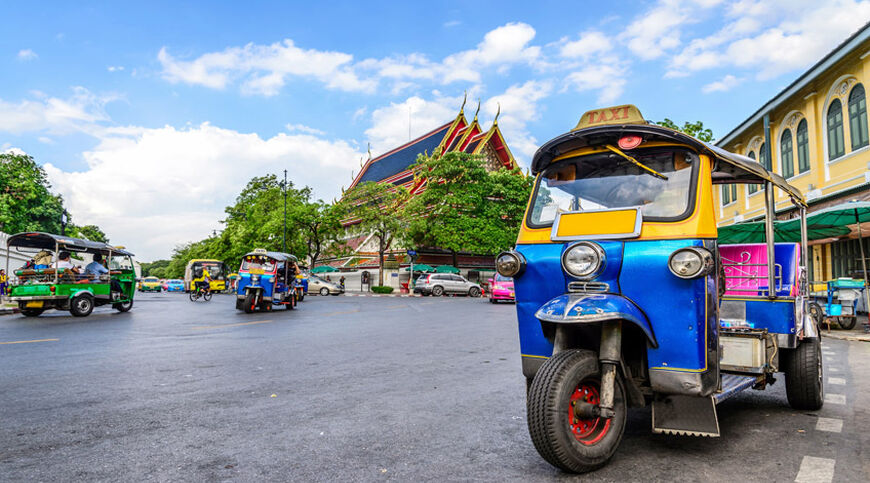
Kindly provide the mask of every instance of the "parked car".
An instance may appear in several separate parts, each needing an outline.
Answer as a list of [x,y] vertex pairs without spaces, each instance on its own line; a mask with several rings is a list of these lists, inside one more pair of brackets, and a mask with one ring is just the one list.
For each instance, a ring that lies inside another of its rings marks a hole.
[[502,301],[515,302],[515,296],[514,283],[512,278],[504,276],[500,274],[496,274],[493,278],[489,279],[490,286],[489,295],[489,299],[490,303],[495,303]]
[[459,275],[443,273],[436,273],[434,274],[425,274],[419,277],[414,288],[414,293],[420,293],[425,296],[431,295],[436,296],[441,296],[445,294],[464,294],[473,297],[479,297],[482,292],[480,285],[471,282]]
[[334,282],[327,281],[315,275],[311,274],[308,278],[308,294],[333,295],[338,295],[344,292],[344,289]]
[[166,292],[184,292],[184,281],[179,279],[172,279],[167,281],[165,288]]
[[160,281],[157,277],[145,277],[139,284],[139,292],[161,292],[162,288]]

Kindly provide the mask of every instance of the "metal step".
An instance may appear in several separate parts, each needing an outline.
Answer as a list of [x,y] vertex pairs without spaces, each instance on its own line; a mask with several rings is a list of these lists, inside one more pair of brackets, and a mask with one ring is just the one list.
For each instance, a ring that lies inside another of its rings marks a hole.
[[722,374],[721,379],[721,391],[714,394],[715,403],[718,404],[744,390],[751,388],[756,383],[757,377],[729,374]]
[[653,432],[659,434],[718,437],[719,431],[715,404],[712,397],[701,397],[678,395],[659,395],[653,400],[652,409],[652,418]]

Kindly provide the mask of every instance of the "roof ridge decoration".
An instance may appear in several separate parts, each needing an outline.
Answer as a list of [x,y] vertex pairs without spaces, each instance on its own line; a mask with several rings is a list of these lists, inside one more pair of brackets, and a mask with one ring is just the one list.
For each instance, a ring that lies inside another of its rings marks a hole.
[[[519,167],[514,157],[509,149],[505,140],[496,121],[494,121],[492,127],[484,133],[480,133],[484,136],[477,145],[471,154],[480,154],[484,146],[488,144],[493,136],[497,136],[500,144],[501,144],[507,156],[512,168]],[[498,113],[496,117],[497,120]],[[499,111],[500,113],[500,106]]]
[[460,123],[466,126],[469,126],[464,114],[464,108],[467,98],[467,92],[459,112],[441,141],[437,147],[433,151],[433,157],[440,157],[448,146],[447,141],[452,139],[453,135]]

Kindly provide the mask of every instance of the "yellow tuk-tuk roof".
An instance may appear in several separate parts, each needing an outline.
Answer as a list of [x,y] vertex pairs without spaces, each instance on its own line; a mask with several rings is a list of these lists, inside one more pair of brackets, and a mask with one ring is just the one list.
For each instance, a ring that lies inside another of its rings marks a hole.
[[716,162],[711,175],[713,184],[747,183],[752,184],[769,182],[787,193],[797,205],[807,206],[802,193],[783,178],[750,158],[730,152],[699,140],[684,133],[650,123],[643,119],[636,107],[629,105],[598,109],[585,113],[575,129],[559,136],[542,145],[535,154],[532,161],[531,172],[536,175],[542,171],[556,159],[582,148],[617,144],[620,138],[631,135],[640,136],[644,142],[667,142],[687,145],[702,154],[707,155]]

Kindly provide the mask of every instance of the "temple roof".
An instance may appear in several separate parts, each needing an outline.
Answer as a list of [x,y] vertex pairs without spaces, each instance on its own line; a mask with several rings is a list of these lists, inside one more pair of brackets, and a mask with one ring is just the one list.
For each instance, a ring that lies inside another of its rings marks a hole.
[[380,181],[407,170],[416,162],[418,155],[426,153],[432,154],[441,143],[445,135],[454,123],[451,121],[408,143],[369,161],[354,184],[370,181]]

